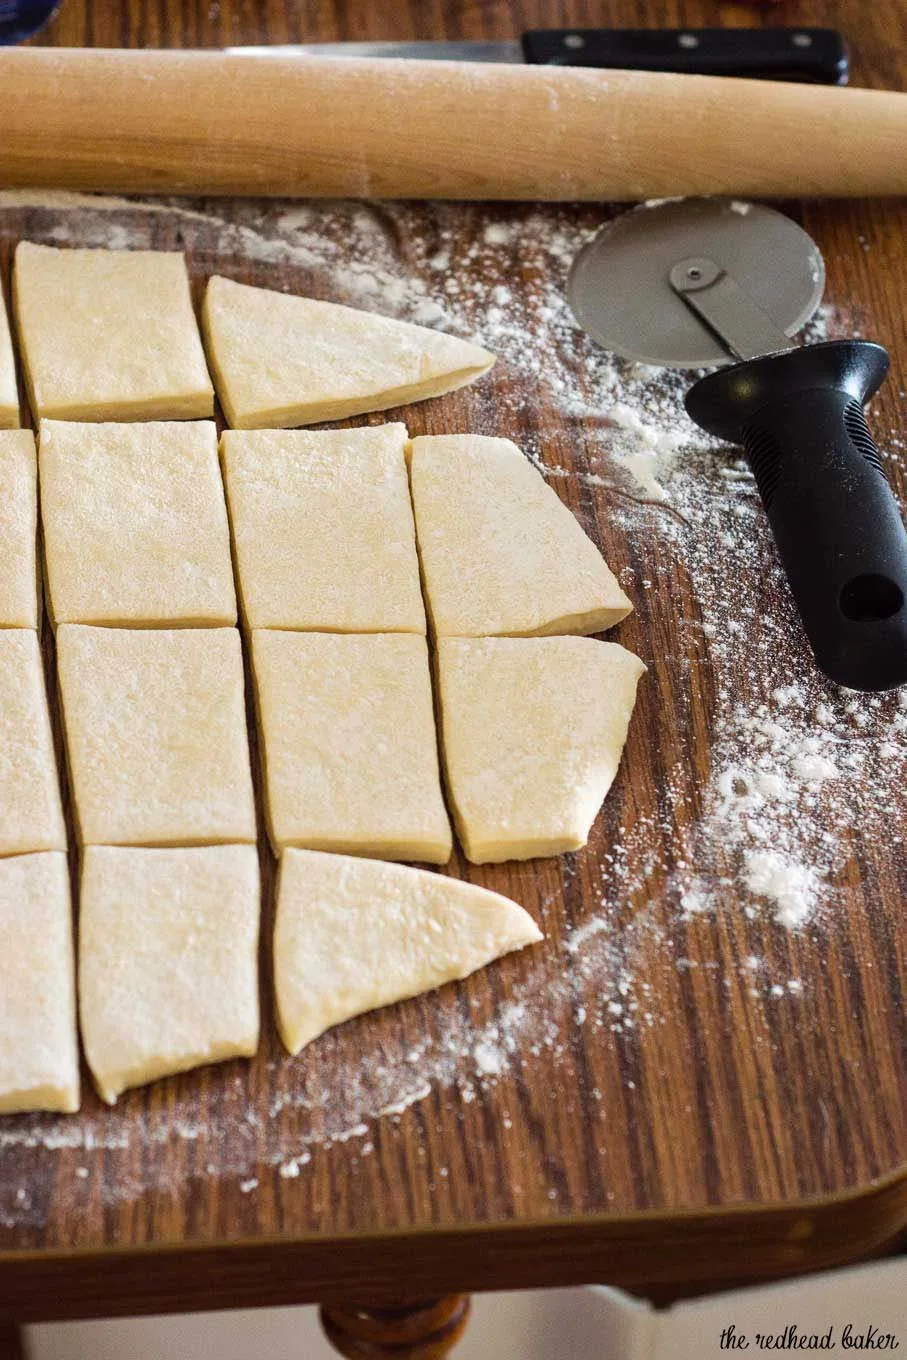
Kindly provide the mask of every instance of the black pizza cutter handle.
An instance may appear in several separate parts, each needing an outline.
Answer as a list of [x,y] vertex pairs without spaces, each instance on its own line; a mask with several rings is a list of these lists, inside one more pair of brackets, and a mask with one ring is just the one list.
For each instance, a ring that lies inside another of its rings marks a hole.
[[794,596],[819,667],[832,681],[857,690],[879,691],[907,683],[907,532],[862,411],[888,372],[888,354],[882,346],[858,339],[811,345],[737,363],[700,379],[686,395],[686,409],[693,420],[709,433],[742,446],[755,477]]

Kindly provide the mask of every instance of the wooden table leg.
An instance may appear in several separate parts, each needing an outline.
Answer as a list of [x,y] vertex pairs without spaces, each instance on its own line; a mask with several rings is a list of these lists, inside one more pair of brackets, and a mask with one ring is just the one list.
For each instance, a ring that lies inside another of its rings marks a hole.
[[0,1360],[27,1360],[27,1354],[23,1331],[17,1324],[0,1318]]
[[348,1360],[439,1360],[448,1355],[461,1337],[467,1322],[470,1305],[469,1296],[461,1293],[397,1308],[377,1308],[325,1306],[320,1311],[321,1324],[333,1347]]

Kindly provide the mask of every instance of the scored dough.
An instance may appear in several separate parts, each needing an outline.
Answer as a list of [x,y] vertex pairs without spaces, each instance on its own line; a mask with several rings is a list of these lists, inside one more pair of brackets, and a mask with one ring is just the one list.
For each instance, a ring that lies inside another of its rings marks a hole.
[[437,654],[444,763],[457,833],[469,860],[478,863],[556,855],[581,848],[616,773],[632,713],[638,680],[646,668],[638,657],[617,645],[585,637],[531,638],[439,639]]
[[612,626],[628,615],[632,607],[598,550],[566,506],[516,446],[508,440],[472,435],[417,437],[410,446],[411,484],[428,611],[437,636],[526,635],[599,632]]
[[221,403],[232,426],[245,429],[310,424],[381,410],[449,392],[475,380],[492,366],[495,357],[475,344],[424,327],[340,305],[258,288],[215,276],[208,283],[202,316],[205,340]]
[[355,632],[426,632],[405,456],[407,432],[402,423],[337,431],[227,431],[221,444],[236,553],[238,581],[245,621],[250,627]]
[[79,1109],[79,1072],[69,875],[66,854],[50,852],[24,855],[0,861],[0,1113],[46,1110],[71,1113]]
[[86,1056],[101,1098],[112,1104],[123,1090],[207,1063],[256,1053],[259,1030],[258,988],[259,872],[255,846],[226,845],[183,849],[86,848],[82,861],[79,928],[79,989],[81,1024]]
[[39,458],[44,546],[51,615],[54,621],[138,625],[211,625],[236,623],[236,608],[227,513],[218,460],[216,428],[213,422],[163,422],[143,424],[44,422],[41,426]]
[[0,855],[15,855],[29,852],[66,849],[66,835],[38,637],[31,629],[0,630]]
[[179,253],[54,248],[21,241],[15,253],[14,304],[32,410],[36,417],[100,421],[198,418],[213,416],[213,391],[192,305],[184,257]]
[[426,639],[412,634],[339,635],[255,630],[252,636],[253,668],[263,740],[269,828],[275,852],[288,845],[387,858],[443,863],[451,856],[452,838],[441,791]]
[[403,866],[290,849],[281,857],[274,942],[274,967],[278,1022],[285,1047],[293,1054],[330,1027],[359,1014],[413,996],[469,974],[502,955],[544,938],[529,914],[509,899],[462,881]]
[[0,291],[0,429],[16,429],[20,424],[20,419],[15,364],[10,330],[2,291]]
[[237,629],[123,630],[62,623],[57,633],[57,653],[69,762],[80,838],[83,844],[182,845],[256,840],[256,825],[245,717],[243,672],[240,639]]
[[37,534],[38,515],[37,502],[37,469],[34,438],[29,430],[0,430],[0,592],[0,628],[37,628],[38,620]]

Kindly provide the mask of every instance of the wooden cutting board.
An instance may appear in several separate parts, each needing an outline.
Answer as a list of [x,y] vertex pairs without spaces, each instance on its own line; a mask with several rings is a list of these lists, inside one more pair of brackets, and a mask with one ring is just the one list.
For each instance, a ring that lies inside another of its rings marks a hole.
[[[678,413],[682,380],[616,365],[573,328],[562,299],[567,261],[609,210],[577,207],[245,203],[103,204],[0,194],[0,260],[5,288],[16,240],[186,250],[197,294],[212,271],[478,335],[502,356],[492,376],[473,388],[397,412],[414,434],[466,430],[513,437],[539,465],[617,570],[637,609],[612,635],[649,663],[620,774],[584,852],[559,859],[479,869],[455,858],[449,870],[520,900],[545,930],[546,943],[433,995],[348,1023],[289,1060],[274,1031],[267,950],[263,958],[263,1045],[257,1060],[194,1071],[129,1094],[109,1111],[86,1085],[79,1116],[4,1118],[0,1124],[0,1295],[20,1320],[359,1296],[373,1301],[471,1289],[603,1280],[665,1293],[856,1259],[890,1239],[907,1218],[903,898],[906,735],[898,695],[867,699],[831,691],[814,678],[751,484],[730,451],[690,447]],[[901,489],[900,394],[906,383],[901,258],[907,212],[899,203],[808,205],[801,217],[828,262],[827,330],[854,328],[893,347],[893,375],[871,416],[894,481]],[[67,5],[51,36],[57,41],[216,43],[294,38],[274,5],[259,28],[223,4],[217,18],[190,3],[166,12],[170,29],[145,5]],[[896,84],[894,30],[907,22],[906,0],[860,17],[861,75]],[[409,18],[389,6],[336,6],[322,36],[429,36],[421,10]],[[492,8],[457,25],[469,37],[545,22],[541,3]],[[693,3],[659,12],[664,22],[714,22],[720,7]],[[818,2],[792,7],[802,23],[844,22],[849,14]],[[601,5],[602,21],[652,21],[647,6]],[[273,919],[271,858],[263,847],[265,942]]]

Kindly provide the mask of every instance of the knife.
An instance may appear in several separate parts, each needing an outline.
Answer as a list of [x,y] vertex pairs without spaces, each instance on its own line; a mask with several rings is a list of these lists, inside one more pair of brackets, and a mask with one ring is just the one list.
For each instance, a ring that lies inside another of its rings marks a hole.
[[230,54],[371,57],[584,67],[791,80],[844,86],[849,78],[849,55],[841,34],[829,28],[764,28],[626,29],[533,30],[512,41],[341,42],[227,48]]

